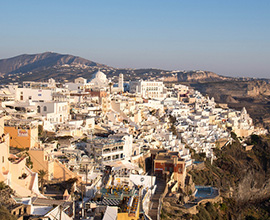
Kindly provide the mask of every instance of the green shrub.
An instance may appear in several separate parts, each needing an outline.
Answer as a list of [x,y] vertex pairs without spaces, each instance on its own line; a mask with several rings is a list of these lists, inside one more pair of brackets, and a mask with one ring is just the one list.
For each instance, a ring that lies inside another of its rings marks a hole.
[[200,205],[199,207],[198,205],[199,213],[197,213],[197,217],[200,219],[207,220],[212,220],[211,216],[204,207]]
[[225,203],[221,203],[223,204],[220,204],[220,210],[225,211],[228,209],[227,205]]

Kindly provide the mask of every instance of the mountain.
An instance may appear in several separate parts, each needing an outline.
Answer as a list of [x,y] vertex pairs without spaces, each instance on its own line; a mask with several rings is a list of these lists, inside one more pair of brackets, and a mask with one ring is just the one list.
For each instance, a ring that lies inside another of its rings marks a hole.
[[106,66],[77,56],[67,55],[60,54],[51,52],[44,52],[46,53],[34,54],[30,54],[32,55],[25,54],[10,58],[0,60],[0,72],[2,75],[11,74],[22,72],[22,73],[31,72],[37,70],[42,70],[47,68],[50,67],[58,65],[80,65],[87,66],[106,67]]
[[123,73],[125,81],[144,79],[142,80],[162,80],[167,83],[176,82],[208,82],[231,81],[249,81],[254,79],[250,78],[240,79],[242,78],[226,77],[209,71],[195,70],[186,71],[174,70],[166,70],[149,68],[145,69],[115,68],[92,61],[76,56],[51,52],[44,52],[46,53],[32,54],[25,54],[10,58],[0,60],[0,84],[5,84],[13,82],[32,81],[43,81],[52,78],[60,82],[66,80],[71,81],[78,77],[86,77],[88,80],[97,69],[101,69],[112,81],[117,82],[117,79],[120,73]]
[[2,77],[1,84],[4,84],[12,82],[20,82],[28,80],[48,80],[49,78],[53,78],[59,81],[68,80],[73,80],[79,76],[87,78],[91,77],[93,73],[99,68],[109,77],[114,80],[120,73],[124,73],[125,80],[140,80],[138,79],[163,80],[166,82],[197,82],[199,81],[208,82],[224,80],[228,80],[231,78],[220,76],[212,72],[206,71],[173,71],[149,68],[147,69],[133,69],[125,68],[127,69],[114,68],[85,59],[77,56],[60,54],[51,52],[44,52],[46,53],[32,54],[31,55],[25,54],[10,58],[0,60],[0,77]]

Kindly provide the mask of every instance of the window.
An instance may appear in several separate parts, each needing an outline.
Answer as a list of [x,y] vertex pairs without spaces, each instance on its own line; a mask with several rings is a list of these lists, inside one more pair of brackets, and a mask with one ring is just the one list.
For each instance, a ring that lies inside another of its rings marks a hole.
[[2,163],[4,163],[5,159],[4,161],[4,156],[2,156]]
[[43,111],[47,111],[47,106],[44,106],[43,109]]
[[32,100],[32,96],[29,96],[28,99],[31,100]]
[[40,106],[37,106],[37,113],[40,113]]

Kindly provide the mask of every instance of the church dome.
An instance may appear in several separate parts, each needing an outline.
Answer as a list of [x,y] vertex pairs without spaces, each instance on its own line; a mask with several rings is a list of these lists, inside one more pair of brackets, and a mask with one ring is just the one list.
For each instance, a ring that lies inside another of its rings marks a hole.
[[94,74],[92,78],[93,80],[95,78],[103,80],[107,80],[107,79],[106,75],[101,71],[99,70],[95,73]]
[[100,87],[107,86],[108,82],[108,80],[106,76],[102,71],[98,70],[99,71],[95,72],[90,80],[90,83],[92,83],[97,86]]

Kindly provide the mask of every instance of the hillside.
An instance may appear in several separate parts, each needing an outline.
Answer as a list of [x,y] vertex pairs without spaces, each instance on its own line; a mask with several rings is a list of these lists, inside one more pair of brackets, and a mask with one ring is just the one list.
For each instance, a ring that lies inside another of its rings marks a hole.
[[79,76],[89,78],[97,69],[101,69],[104,73],[114,81],[117,81],[116,77],[122,72],[126,81],[142,79],[159,80],[163,80],[167,82],[207,82],[229,80],[234,80],[232,78],[221,76],[212,72],[199,70],[185,71],[176,71],[156,69],[151,68],[145,69],[115,68],[111,67],[88,60],[77,56],[60,54],[51,52],[47,52],[43,53],[29,55],[25,54],[10,58],[0,60],[0,70],[1,84],[4,84],[12,82],[20,82],[29,80],[38,81],[36,80],[42,81],[50,79],[48,78],[53,78],[59,81],[69,80],[73,80]]
[[229,107],[241,110],[244,106],[253,119],[254,119],[255,123],[270,128],[270,85],[269,81],[265,80],[255,80],[229,81],[208,82],[184,83],[190,86],[204,94],[215,98],[216,103],[227,103]]
[[207,203],[205,206],[201,205],[198,208],[199,213],[195,215],[186,214],[179,212],[173,212],[174,208],[171,204],[165,204],[163,208],[163,219],[248,219],[270,219],[270,213],[269,204],[270,194],[270,136],[262,137],[252,135],[248,143],[254,145],[253,149],[249,151],[245,151],[237,139],[230,145],[228,145],[220,150],[215,148],[215,154],[217,158],[212,165],[207,160],[205,163],[205,168],[201,170],[192,170],[190,172],[196,185],[210,185],[220,188],[221,195],[223,198],[223,203],[213,204]]
[[66,55],[50,52],[44,52],[46,53],[34,54],[30,55],[26,54],[20,55],[12,58],[4,59],[0,60],[0,73],[5,75],[14,73],[23,72],[23,73],[30,72],[36,70],[41,70],[50,67],[58,65],[80,65],[91,66],[106,67],[105,65],[99,64],[95,62],[84,59],[80,57],[70,55]]

